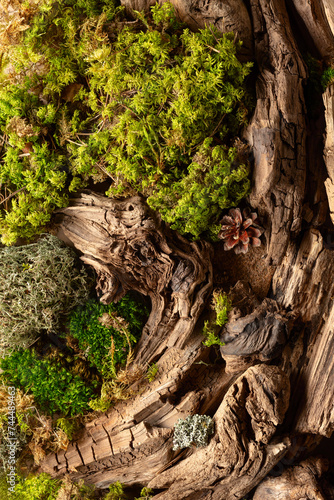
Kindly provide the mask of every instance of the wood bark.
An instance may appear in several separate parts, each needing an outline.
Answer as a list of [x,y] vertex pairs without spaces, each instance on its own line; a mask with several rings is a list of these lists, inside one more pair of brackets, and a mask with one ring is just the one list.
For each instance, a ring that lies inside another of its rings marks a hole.
[[[143,379],[132,386],[133,394],[130,400],[119,402],[106,414],[86,425],[78,439],[64,453],[49,455],[40,468],[56,475],[67,473],[103,488],[118,480],[127,485],[147,485],[161,491],[153,496],[158,499],[241,499],[257,486],[254,499],[332,498],[331,485],[323,481],[325,462],[310,456],[322,437],[330,438],[334,429],[334,282],[334,230],[330,217],[334,220],[334,86],[326,90],[316,118],[308,114],[304,99],[307,69],[300,52],[309,49],[327,65],[333,62],[334,7],[330,0],[258,0],[215,2],[208,1],[174,0],[178,15],[195,30],[211,22],[223,32],[232,27],[243,35],[246,48],[253,53],[257,68],[255,111],[243,135],[250,145],[254,155],[252,189],[248,202],[258,213],[266,230],[263,239],[264,247],[245,257],[224,254],[221,244],[191,243],[164,226],[139,197],[121,201],[111,200],[90,192],[84,193],[57,215],[61,233],[81,254],[81,258],[96,270],[98,291],[104,303],[121,298],[128,290],[135,290],[151,298],[152,310],[135,354],[133,370],[155,361],[159,369],[157,377],[151,384]],[[225,343],[221,350],[222,358],[214,358],[215,351],[203,346],[202,323],[211,316],[205,311],[213,285],[219,283],[231,294],[235,307],[220,334]],[[173,426],[178,419],[195,413],[210,414],[215,420],[215,432],[207,447],[173,452]],[[278,477],[268,474],[285,455],[298,462]],[[146,10],[154,1],[123,0],[127,9]],[[270,288],[257,274],[266,269],[273,278]],[[220,267],[224,269],[224,280],[216,275]],[[258,256],[259,262],[254,266],[254,256]]]

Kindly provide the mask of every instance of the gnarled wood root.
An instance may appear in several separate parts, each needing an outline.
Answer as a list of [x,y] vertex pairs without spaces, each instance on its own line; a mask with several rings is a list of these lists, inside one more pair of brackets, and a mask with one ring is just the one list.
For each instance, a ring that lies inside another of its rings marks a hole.
[[287,469],[280,477],[266,477],[257,488],[252,500],[298,500],[306,498],[310,500],[327,500],[323,493],[319,484],[319,479],[328,466],[327,460],[319,458],[311,458],[302,462],[298,465]]
[[149,488],[169,488],[166,492],[159,494],[154,498],[165,500],[169,499],[180,500],[200,498],[222,500],[239,499],[259,482],[281,458],[287,450],[289,445],[288,439],[278,443],[271,443],[277,427],[282,422],[289,403],[289,382],[285,374],[278,367],[265,365],[257,365],[250,368],[230,387],[214,417],[216,432],[207,447],[195,449],[190,457],[185,459],[171,469],[161,473],[149,483]]
[[278,356],[282,351],[289,337],[291,326],[292,315],[285,312],[283,308],[279,306],[277,302],[271,299],[266,298],[251,314],[230,321],[224,326],[220,338],[224,345],[220,347],[221,354],[226,363],[226,373],[237,373],[249,366],[253,365],[257,360],[264,361],[268,361]]
[[176,233],[163,226],[161,222],[149,209],[142,198],[135,197],[122,201],[107,198],[87,191],[72,201],[71,206],[58,211],[57,220],[63,236],[83,254],[81,259],[95,269],[97,276],[97,290],[101,297],[100,300],[105,303],[117,301],[124,296],[127,291],[134,290],[151,298],[152,310],[137,347],[135,361],[137,365],[146,367],[148,363],[158,359],[166,349],[174,346],[181,347],[186,343],[204,306],[212,287],[212,247],[208,242],[191,243]]

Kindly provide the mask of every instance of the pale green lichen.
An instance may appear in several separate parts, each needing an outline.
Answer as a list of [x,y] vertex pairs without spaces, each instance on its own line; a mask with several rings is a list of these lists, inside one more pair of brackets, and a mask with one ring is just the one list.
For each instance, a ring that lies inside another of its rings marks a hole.
[[179,419],[175,425],[173,443],[173,449],[174,451],[195,445],[201,447],[207,446],[209,438],[214,432],[214,423],[211,417],[204,415],[195,414],[184,419]]
[[6,356],[14,349],[27,348],[40,335],[44,332],[57,332],[60,326],[62,315],[67,314],[72,308],[83,303],[87,300],[92,283],[92,279],[88,275],[82,265],[78,266],[76,255],[73,250],[67,247],[56,237],[47,235],[36,243],[19,247],[8,247],[0,250],[0,357]]

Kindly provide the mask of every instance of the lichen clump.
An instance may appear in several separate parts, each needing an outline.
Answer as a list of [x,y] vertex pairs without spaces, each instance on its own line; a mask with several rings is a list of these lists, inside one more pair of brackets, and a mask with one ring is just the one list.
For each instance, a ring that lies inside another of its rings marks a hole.
[[179,419],[175,426],[173,442],[173,449],[174,451],[195,445],[195,446],[202,447],[207,446],[209,438],[214,432],[214,423],[211,417],[206,415],[200,415],[196,414],[183,419]]
[[77,265],[77,257],[73,250],[67,247],[56,237],[49,235],[35,243],[19,247],[8,247],[0,250],[0,259],[1,263],[0,274],[0,356],[3,357],[15,349],[26,348],[40,335],[44,332],[57,332],[60,327],[62,316],[66,314],[76,306],[82,304],[87,300],[92,283],[91,279],[83,267]]

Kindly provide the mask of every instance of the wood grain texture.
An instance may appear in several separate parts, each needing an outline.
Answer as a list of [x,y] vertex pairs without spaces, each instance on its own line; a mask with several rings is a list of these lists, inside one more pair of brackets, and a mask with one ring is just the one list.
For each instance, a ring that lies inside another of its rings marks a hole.
[[298,312],[301,323],[308,327],[309,332],[305,349],[301,349],[301,345],[298,341],[291,353],[290,348],[286,353],[285,369],[294,372],[295,427],[298,432],[320,434],[328,437],[332,434],[334,427],[334,360],[333,356],[334,348],[334,284],[333,280],[334,270],[334,253],[324,247],[322,237],[318,230],[312,229],[306,233],[299,247],[295,244],[290,245],[282,265],[276,272],[273,279],[273,292],[276,300],[286,308],[291,308]]
[[250,368],[234,382],[226,394],[214,417],[216,431],[207,447],[194,449],[190,457],[186,458],[172,468],[158,475],[149,483],[149,487],[168,490],[155,496],[160,500],[170,499],[181,500],[195,498],[208,498],[218,500],[238,499],[255,486],[280,459],[288,449],[288,442],[270,443],[278,425],[282,422],[289,403],[289,381],[283,372],[277,367],[264,365],[257,365]]
[[253,23],[253,30],[255,46],[255,57],[260,71],[256,86],[256,94],[257,102],[254,114],[244,135],[251,146],[254,154],[253,186],[250,198],[251,206],[256,209],[266,223],[268,248],[268,262],[277,265],[281,262],[289,241],[291,232],[298,233],[301,226],[301,203],[304,196],[306,169],[305,142],[306,138],[304,92],[303,83],[306,77],[305,65],[301,57],[292,32],[284,1],[250,0]]
[[327,460],[319,458],[313,458],[304,461],[294,467],[288,468],[280,477],[267,477],[257,488],[252,500],[299,500],[303,498],[311,500],[329,500],[324,494],[318,481],[325,470],[326,471],[328,467]]

